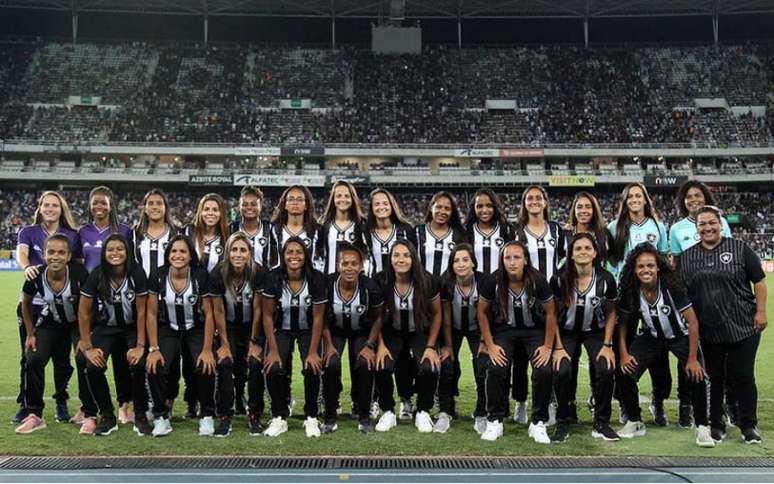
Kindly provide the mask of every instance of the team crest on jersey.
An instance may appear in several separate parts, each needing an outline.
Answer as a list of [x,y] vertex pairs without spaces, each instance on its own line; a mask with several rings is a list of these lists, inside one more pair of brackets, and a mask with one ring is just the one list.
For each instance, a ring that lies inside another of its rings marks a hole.
[[503,239],[499,237],[495,239],[495,245],[498,247],[502,247],[504,244],[504,239]]
[[67,297],[67,301],[71,304],[72,304],[76,302],[76,296],[72,295],[71,295]]
[[733,254],[729,252],[725,252],[720,254],[720,258],[721,262],[725,264],[729,264],[733,259]]
[[189,304],[194,305],[198,300],[198,296],[194,294],[190,294],[187,299],[189,303]]
[[665,316],[669,316],[671,313],[672,312],[670,306],[663,306],[661,307],[661,311]]
[[311,240],[307,238],[305,238],[304,237],[303,242],[306,248],[309,248],[311,245]]
[[456,244],[453,242],[449,242],[447,245],[447,247],[450,249],[448,250],[453,250],[455,248]]
[[312,297],[308,295],[304,297],[304,305],[308,307],[309,306],[312,304]]
[[266,246],[267,242],[267,239],[264,237],[259,237],[257,240],[258,244],[262,247]]
[[596,308],[597,307],[599,306],[600,302],[600,298],[596,296],[593,296],[590,300],[592,307]]
[[354,232],[347,234],[347,238],[348,238],[350,242],[354,242],[355,240],[355,236]]
[[360,315],[364,314],[366,307],[363,305],[356,305],[355,308],[355,312]]
[[657,235],[652,233],[648,233],[650,234],[647,234],[647,241],[652,244],[654,244],[656,241]]
[[443,249],[443,242],[436,242],[435,246],[435,250],[438,251],[442,251]]
[[219,256],[223,254],[224,248],[221,246],[216,246],[215,249],[215,253]]
[[164,242],[160,245],[162,246],[162,250],[166,251],[167,245],[168,247],[168,242]]
[[693,236],[693,240],[698,242],[700,240],[700,236],[697,231]]
[[556,246],[556,241],[555,239],[551,239],[548,241],[551,246],[554,247]]

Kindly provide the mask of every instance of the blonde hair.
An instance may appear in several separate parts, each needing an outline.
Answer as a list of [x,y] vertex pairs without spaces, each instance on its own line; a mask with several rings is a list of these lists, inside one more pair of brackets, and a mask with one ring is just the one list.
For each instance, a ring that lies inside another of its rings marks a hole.
[[248,260],[244,270],[244,280],[251,283],[256,270],[256,265],[252,256],[252,245],[248,236],[242,232],[235,232],[226,240],[224,251],[225,254],[223,259],[220,263],[221,275],[226,291],[232,298],[236,298],[233,281],[237,278],[233,267],[230,262],[229,257],[230,252],[234,244],[241,241],[246,244],[251,255]]
[[55,191],[45,191],[39,196],[37,207],[34,213],[33,223],[37,225],[42,223],[42,219],[41,208],[44,198],[48,196],[54,196],[59,202],[61,210],[60,216],[58,221],[59,225],[71,230],[77,231],[78,227],[66,201],[62,195]]

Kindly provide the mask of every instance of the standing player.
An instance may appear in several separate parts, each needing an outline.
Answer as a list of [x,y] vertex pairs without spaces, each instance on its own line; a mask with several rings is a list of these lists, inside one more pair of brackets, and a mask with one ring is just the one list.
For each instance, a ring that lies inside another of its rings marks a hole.
[[[16,260],[19,266],[23,270],[25,281],[30,281],[36,278],[44,264],[44,250],[47,237],[54,234],[64,234],[70,242],[70,248],[77,253],[71,255],[76,259],[80,256],[77,252],[77,227],[66,200],[56,191],[46,191],[41,194],[34,216],[33,224],[22,228],[17,237]],[[70,351],[53,354],[56,412],[56,421],[67,422],[70,418],[67,406],[68,395],[67,388],[73,369],[70,363]],[[21,351],[20,370],[20,390],[16,401],[20,406],[19,411],[11,420],[18,424],[26,415],[23,409],[23,400],[26,362],[24,346],[27,336],[21,312],[21,301],[23,296],[21,293],[17,310]],[[33,306],[43,306],[43,300],[33,300]]]
[[[253,258],[255,263],[265,268],[270,267],[271,253],[270,255],[271,243],[271,231],[269,222],[261,219],[261,215],[264,196],[262,191],[258,188],[254,186],[244,186],[240,192],[239,205],[240,221],[233,222],[230,227],[230,233],[234,233],[239,231],[245,233],[248,237],[253,249]],[[237,394],[242,396],[243,392]]]
[[767,326],[766,306],[767,300],[767,288],[759,257],[742,241],[722,236],[722,221],[719,211],[711,207],[704,207],[695,214],[697,227],[701,239],[700,243],[688,249],[681,257],[681,271],[699,319],[702,348],[706,355],[707,369],[711,385],[710,400],[710,421],[712,438],[719,443],[726,436],[722,408],[722,398],[725,384],[729,386],[738,399],[738,425],[741,430],[743,441],[748,444],[761,443],[761,437],[757,429],[757,392],[754,367],[761,334]]
[[[616,358],[613,349],[613,341],[616,322],[615,306],[617,291],[614,277],[602,267],[597,248],[597,239],[589,233],[581,232],[573,236],[568,247],[567,265],[551,279],[552,290],[559,307],[558,316],[560,333],[557,346],[573,356],[579,355],[581,346],[586,348],[589,365],[595,367],[592,391],[595,404],[592,437],[611,441],[619,440],[618,436],[610,426],[611,405]],[[577,383],[570,361],[562,361],[554,380],[554,389],[558,399],[557,423],[552,442],[565,442],[569,436],[569,426],[575,416],[571,414],[570,403],[574,397]]]
[[87,276],[85,269],[78,263],[70,264],[71,260],[70,238],[64,234],[53,234],[48,237],[43,245],[45,265],[40,266],[35,277],[24,283],[21,310],[26,336],[24,347],[26,354],[26,364],[23,406],[25,417],[17,428],[16,433],[27,434],[47,427],[43,418],[45,379],[45,367],[54,355],[66,355],[69,362],[71,342],[71,332],[77,323],[80,288]]
[[363,274],[364,255],[361,249],[345,241],[339,247],[338,274],[327,277],[326,339],[335,351],[326,350],[326,354],[331,356],[325,360],[323,376],[323,391],[325,398],[325,422],[322,428],[323,434],[337,430],[336,411],[339,406],[339,396],[342,389],[341,374],[341,355],[346,342],[350,353],[355,355],[356,359],[350,370],[352,386],[359,388],[356,393],[359,427],[360,432],[370,433],[374,430],[369,419],[369,406],[374,389],[375,351],[381,333],[384,301],[382,292],[377,283]]
[[[652,244],[643,241],[629,253],[620,278],[620,299],[618,305],[622,320],[619,330],[620,364],[624,376],[615,383],[621,387],[621,395],[629,420],[618,433],[623,439],[646,435],[646,429],[641,419],[636,382],[650,365],[659,358],[665,349],[671,352],[684,364],[691,387],[691,393],[696,429],[696,444],[701,447],[715,447],[715,442],[711,435],[707,416],[708,410],[707,393],[709,383],[704,375],[703,360],[699,346],[699,324],[683,284],[666,259]],[[642,330],[633,338],[627,338],[627,332],[641,320],[643,324]]]
[[321,237],[325,245],[325,267],[324,274],[334,274],[337,269],[337,258],[340,245],[346,241],[365,251],[367,229],[364,215],[356,189],[350,182],[340,180],[333,185],[324,213],[322,221]]
[[216,267],[223,257],[225,242],[230,234],[228,224],[225,203],[220,195],[213,193],[208,193],[199,200],[193,224],[185,227],[185,235],[192,238],[199,259],[203,268],[210,272]]
[[379,388],[379,404],[383,412],[376,426],[376,431],[387,432],[397,425],[394,406],[392,374],[400,369],[395,360],[405,347],[410,348],[413,358],[411,363],[416,366],[417,410],[414,418],[416,428],[423,433],[433,432],[434,425],[429,413],[432,408],[441,363],[436,346],[442,323],[441,305],[438,289],[434,279],[423,269],[413,244],[405,239],[400,239],[392,246],[390,263],[381,274],[380,281],[386,304],[386,316],[377,358],[377,368],[376,381]]
[[80,341],[78,358],[85,369],[89,392],[91,397],[84,405],[85,419],[94,419],[99,412],[101,419],[95,430],[95,435],[107,435],[118,429],[106,376],[107,358],[112,357],[114,374],[120,360],[131,371],[129,383],[136,413],[134,420],[134,431],[141,435],[151,435],[152,428],[147,418],[148,402],[145,367],[145,316],[147,293],[147,282],[144,271],[133,263],[131,250],[126,239],[121,234],[110,234],[103,244],[100,265],[92,271],[82,288],[79,309]]
[[465,230],[462,224],[456,198],[449,192],[442,191],[436,193],[431,200],[425,218],[425,223],[416,227],[417,250],[425,271],[429,272],[437,281],[445,270],[449,259],[449,255],[454,246],[465,241]]
[[[272,216],[272,242],[278,253],[285,247],[285,243],[291,238],[296,237],[302,241],[311,258],[310,262],[316,270],[323,270],[323,239],[321,239],[321,229],[315,218],[315,202],[311,192],[306,186],[294,185],[287,188],[282,194]],[[275,268],[282,264],[282,256],[270,267]]]
[[512,241],[515,235],[513,229],[506,219],[499,197],[489,188],[480,188],[474,195],[465,223],[467,238],[473,249],[477,263],[476,271],[485,274],[490,274],[498,270],[499,252],[505,242]]
[[[499,270],[481,281],[478,308],[478,318],[481,334],[490,359],[486,375],[486,387],[488,420],[486,431],[480,436],[484,440],[494,441],[503,435],[503,422],[508,410],[508,370],[511,366],[515,350],[522,348],[530,356],[532,365],[532,379],[533,413],[528,434],[537,443],[550,444],[546,428],[552,389],[552,368],[551,364],[553,345],[557,332],[557,326],[554,301],[550,286],[543,276],[531,265],[529,250],[522,242],[512,241],[505,244],[500,254]],[[558,360],[569,357],[561,348],[552,355]]]
[[365,238],[370,251],[371,269],[369,275],[372,277],[381,272],[389,264],[392,245],[400,238],[416,243],[414,229],[405,217],[393,195],[388,191],[382,188],[377,188],[370,193],[370,207],[367,220],[368,232],[370,237]]
[[[630,183],[624,188],[616,219],[609,223],[608,228],[613,235],[614,243],[611,254],[611,271],[617,278],[629,253],[639,243],[650,243],[660,254],[669,254],[669,247],[665,226],[659,219],[658,214],[644,185],[640,183]],[[665,348],[649,369],[653,388],[650,410],[657,426],[666,426],[668,422],[663,403],[670,395],[672,380],[669,364],[668,352]],[[620,419],[623,424],[629,416],[625,415],[626,407],[621,405],[623,410]],[[628,328],[627,334],[632,338],[636,328]],[[622,402],[623,396],[617,391],[616,397]]]
[[[118,222],[113,192],[107,186],[97,186],[90,191],[89,198],[89,210],[91,218],[91,222],[79,228],[77,241],[78,251],[82,254],[87,271],[91,272],[101,265],[103,247],[107,238],[113,234],[119,234],[127,241],[132,241],[132,229],[128,225]],[[128,405],[132,400],[132,379],[126,359],[122,357],[113,360],[113,373],[119,407],[118,418],[119,422],[123,424],[132,422],[134,418],[132,410]],[[82,423],[83,412],[79,411],[73,419],[73,423]],[[78,368],[79,380],[79,393],[82,385],[80,376],[84,374],[84,368]],[[134,257],[131,247],[128,256],[133,259]],[[76,358],[76,366],[84,360]]]
[[[293,348],[297,343],[302,363],[304,380],[305,416],[304,428],[307,437],[319,437],[321,433],[318,417],[319,411],[318,398],[320,390],[323,360],[320,355],[320,344],[323,328],[326,299],[324,277],[320,272],[313,269],[306,243],[298,237],[290,237],[285,243],[280,254],[282,264],[266,276],[263,292],[263,324],[267,345],[267,353],[264,363],[267,385],[271,399],[272,419],[264,435],[275,437],[288,431],[289,408],[287,404],[290,399],[288,380]],[[299,196],[291,191],[290,197]]]

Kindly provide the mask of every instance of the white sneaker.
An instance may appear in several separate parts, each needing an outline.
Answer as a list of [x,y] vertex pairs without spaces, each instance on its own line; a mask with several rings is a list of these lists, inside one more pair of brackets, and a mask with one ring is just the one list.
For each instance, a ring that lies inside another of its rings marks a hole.
[[530,423],[528,430],[528,434],[536,443],[543,444],[550,444],[551,442],[550,438],[547,433],[547,428],[544,422],[541,421],[537,423]]
[[379,417],[380,409],[379,405],[377,401],[373,401],[371,404],[370,411],[370,418],[374,420],[375,420]]
[[644,436],[646,435],[646,427],[643,422],[639,421],[635,422],[635,421],[630,420],[617,432],[621,438],[630,438]]
[[152,436],[157,437],[164,436],[170,434],[173,430],[169,418],[158,417],[153,421],[153,425]]
[[269,425],[264,434],[265,436],[274,437],[278,436],[288,431],[287,421],[281,417],[276,417],[271,420]]
[[303,424],[305,431],[306,437],[321,437],[320,425],[319,420],[314,417],[307,417]]
[[394,428],[397,424],[396,418],[395,414],[391,411],[385,411],[375,426],[375,430],[379,432],[386,432]]
[[397,417],[401,420],[411,420],[413,417],[413,411],[414,409],[411,400],[402,400],[400,404],[399,417]]
[[710,427],[705,425],[697,426],[696,433],[696,443],[699,447],[706,448],[713,448],[716,444],[714,440],[711,435]]
[[528,421],[527,412],[527,402],[526,401],[522,402],[516,402],[513,419],[517,424],[526,425]]
[[549,416],[545,426],[549,427],[554,426],[556,423],[556,418],[557,404],[553,402],[552,401],[549,405],[548,412]]
[[444,412],[440,412],[437,417],[437,419],[433,427],[433,432],[440,433],[445,433],[449,430],[452,418],[450,415]]
[[214,421],[213,417],[209,416],[205,416],[200,419],[199,424],[199,436],[214,436]]
[[487,421],[485,431],[481,435],[481,440],[491,441],[495,441],[503,435],[503,424],[499,421]]
[[430,416],[426,411],[420,411],[416,413],[415,422],[415,426],[420,433],[428,433],[433,432],[433,424],[432,420]]
[[486,417],[475,417],[474,424],[474,430],[475,430],[477,434],[481,435],[486,431],[487,427],[487,422],[488,422]]

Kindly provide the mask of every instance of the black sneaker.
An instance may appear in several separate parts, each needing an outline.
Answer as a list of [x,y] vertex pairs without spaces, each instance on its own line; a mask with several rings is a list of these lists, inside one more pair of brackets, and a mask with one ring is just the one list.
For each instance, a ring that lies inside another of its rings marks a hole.
[[370,434],[374,433],[374,427],[370,422],[369,420],[363,420],[359,422],[358,426],[358,430],[362,433],[366,434]]
[[650,407],[650,411],[653,416],[653,421],[655,425],[663,427],[667,425],[668,421],[664,410],[663,401],[659,400],[652,400]]
[[360,414],[358,405],[354,402],[353,401],[351,408],[350,419],[353,420],[358,421],[359,419],[359,414]]
[[577,411],[577,406],[575,401],[571,401],[568,405],[569,410],[568,423],[571,424],[578,424],[579,422]]
[[66,401],[65,402],[57,403],[56,408],[55,421],[62,423],[66,423],[70,421],[71,416],[68,409]]
[[678,423],[679,427],[684,428],[692,428],[692,405],[680,404],[679,409],[679,418]]
[[591,436],[596,439],[602,439],[606,441],[620,441],[620,436],[610,427],[609,423],[605,422],[606,423],[595,423],[592,429]]
[[762,439],[758,431],[755,427],[750,427],[742,430],[742,438],[745,444],[761,444]]
[[107,415],[103,415],[100,420],[96,427],[95,435],[102,436],[106,436],[119,429],[116,417],[111,414]]
[[327,421],[322,425],[320,429],[322,434],[328,434],[336,432],[338,428],[337,424],[335,420],[330,420],[332,421]]
[[148,436],[152,435],[153,427],[148,420],[144,412],[136,413],[133,427],[133,431],[140,436]]
[[189,402],[187,405],[187,409],[185,415],[183,416],[187,419],[197,419],[198,417],[198,412],[197,403],[195,402]]
[[711,432],[711,436],[716,443],[720,443],[721,442],[726,438],[726,434],[725,429],[718,427],[711,427],[710,434]]
[[235,400],[234,413],[236,415],[245,415],[247,414],[244,397],[238,395]]
[[570,424],[566,422],[557,422],[553,436],[551,438],[551,443],[562,443],[567,441],[569,437],[569,430]]
[[256,414],[249,414],[248,422],[249,434],[252,436],[257,436],[262,435],[265,429],[260,421],[260,417]]
[[232,421],[231,417],[227,416],[219,417],[219,421],[216,427],[213,435],[216,437],[225,437],[231,434],[232,426]]

